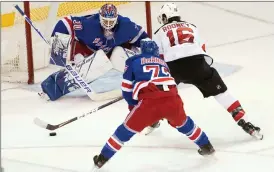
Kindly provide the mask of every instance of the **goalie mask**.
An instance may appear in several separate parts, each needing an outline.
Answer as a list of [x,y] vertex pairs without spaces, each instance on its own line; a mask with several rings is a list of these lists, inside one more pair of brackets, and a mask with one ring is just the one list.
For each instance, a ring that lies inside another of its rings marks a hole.
[[103,5],[99,11],[100,21],[101,26],[105,29],[108,30],[110,30],[117,24],[118,14],[117,8],[112,4],[107,4]]
[[167,3],[163,5],[160,10],[160,14],[159,14],[157,19],[160,24],[167,24],[169,19],[175,17],[179,17],[180,19],[180,13],[175,3]]

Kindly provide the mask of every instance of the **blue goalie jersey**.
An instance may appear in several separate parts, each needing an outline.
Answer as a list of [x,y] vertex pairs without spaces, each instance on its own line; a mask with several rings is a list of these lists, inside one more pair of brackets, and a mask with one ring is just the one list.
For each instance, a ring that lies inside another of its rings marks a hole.
[[93,14],[95,15],[90,15],[78,17],[71,16],[65,17],[57,23],[52,33],[52,37],[56,32],[73,35],[71,36],[75,37],[80,42],[87,46],[91,49],[96,51],[102,49],[106,54],[111,51],[114,47],[118,46],[122,46],[124,44],[128,43],[131,45],[138,47],[140,46],[140,40],[148,37],[147,33],[146,33],[142,27],[136,24],[126,17],[119,15],[117,20],[117,24],[112,31],[113,35],[111,39],[105,37],[104,32],[101,26],[99,18],[99,14]]

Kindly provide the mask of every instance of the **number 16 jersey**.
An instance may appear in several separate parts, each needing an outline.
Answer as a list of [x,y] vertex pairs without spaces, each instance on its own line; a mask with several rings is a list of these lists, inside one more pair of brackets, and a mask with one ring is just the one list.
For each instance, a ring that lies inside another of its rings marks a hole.
[[189,23],[185,22],[175,22],[174,20],[174,22],[166,24],[160,27],[154,34],[153,39],[157,44],[159,48],[159,53],[164,56],[165,61],[168,62],[172,61],[186,57],[202,54],[206,54],[205,49],[205,44],[202,43],[199,36],[197,29],[195,26]]

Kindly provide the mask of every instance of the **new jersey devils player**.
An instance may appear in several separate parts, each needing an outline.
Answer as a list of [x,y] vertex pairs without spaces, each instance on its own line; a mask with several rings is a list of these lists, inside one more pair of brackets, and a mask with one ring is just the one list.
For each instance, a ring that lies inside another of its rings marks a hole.
[[[205,98],[212,96],[216,99],[217,102],[223,106],[242,129],[249,134],[257,138],[261,139],[264,137],[260,133],[260,128],[254,125],[246,119],[246,115],[245,111],[238,100],[232,96],[228,90],[226,85],[215,68],[211,67],[212,58],[206,54],[205,44],[200,39],[196,26],[187,22],[181,20],[179,9],[177,7],[174,3],[166,3],[161,7],[158,19],[159,23],[163,25],[154,33],[154,40],[159,47],[159,51],[161,55],[165,60],[170,68],[171,74],[175,79],[177,84],[181,82],[191,84],[197,87],[201,92]],[[207,63],[206,59],[211,59],[211,64]],[[158,126],[155,123],[154,126]]]

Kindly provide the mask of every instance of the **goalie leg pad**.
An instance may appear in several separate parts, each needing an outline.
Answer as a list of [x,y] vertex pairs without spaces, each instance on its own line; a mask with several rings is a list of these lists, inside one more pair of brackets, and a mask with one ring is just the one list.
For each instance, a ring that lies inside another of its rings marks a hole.
[[[81,76],[87,83],[89,83],[95,80],[106,73],[111,70],[112,66],[111,62],[109,60],[105,54],[102,50],[100,50],[96,52],[96,53],[84,58],[82,55],[78,54],[80,58],[77,60],[81,59],[80,60],[76,65],[75,63],[75,71],[73,71],[78,73],[77,75]],[[41,85],[44,93],[46,93],[52,101],[56,100],[64,95],[65,95],[75,90],[80,88],[80,87],[77,83],[64,68],[58,72],[54,73],[48,77],[45,81],[43,81]],[[66,69],[70,70],[70,67]]]
[[135,55],[137,54],[133,51],[125,48],[123,48],[119,46],[117,46],[117,48],[116,46],[112,52],[110,59],[110,60],[112,64],[113,68],[121,72],[124,72],[125,62],[128,58],[134,55]]
[[102,76],[112,69],[112,65],[110,61],[106,55],[103,50],[98,50],[97,52],[87,57],[75,64],[75,70],[78,72],[80,76],[82,76],[85,81],[89,83]]
[[47,94],[52,102],[67,94],[75,90],[80,88],[77,83],[75,83],[74,79],[71,78],[66,70],[63,69],[59,71],[52,74],[46,79],[41,83],[41,85],[43,92]]

